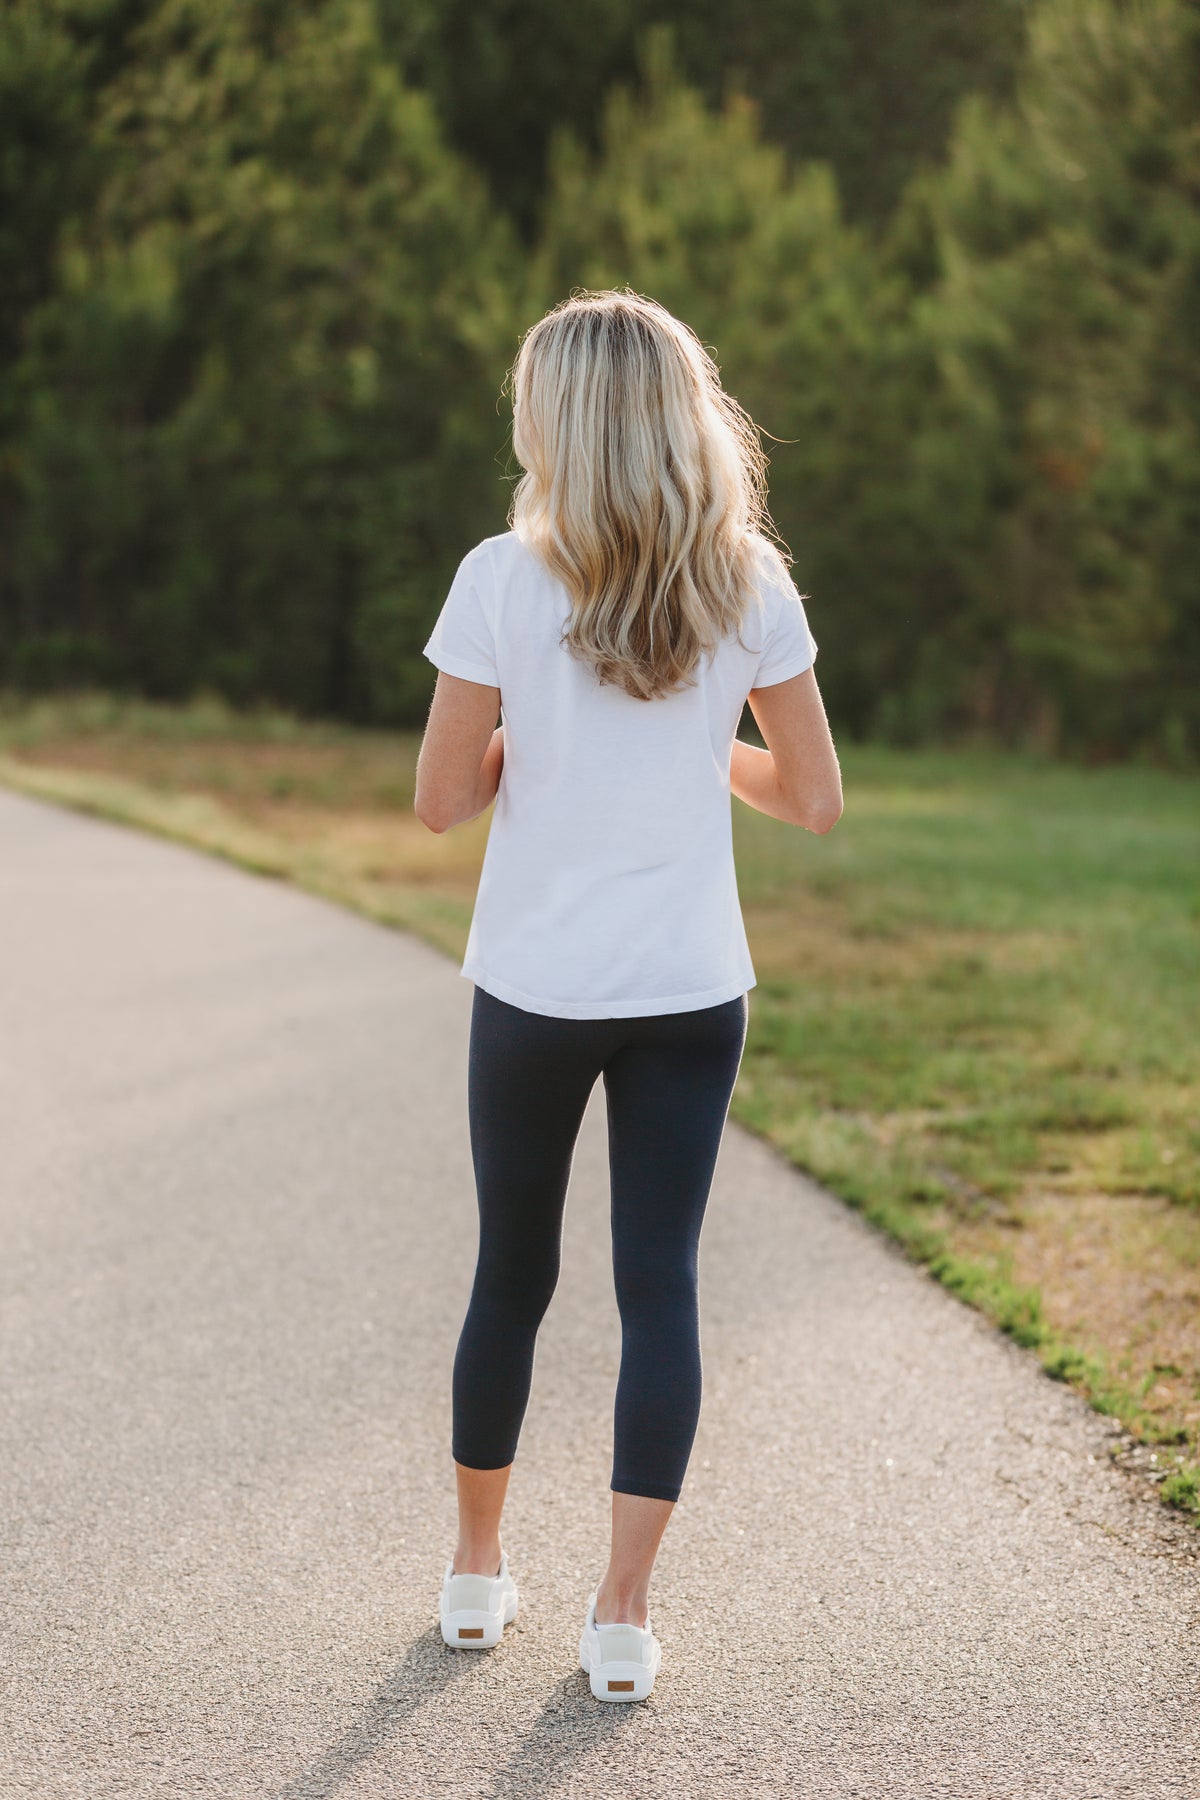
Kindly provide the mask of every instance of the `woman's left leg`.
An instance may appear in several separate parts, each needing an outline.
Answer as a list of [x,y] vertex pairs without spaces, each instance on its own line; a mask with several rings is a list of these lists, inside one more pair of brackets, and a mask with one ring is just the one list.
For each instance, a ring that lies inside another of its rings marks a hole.
[[614,1413],[613,1554],[598,1596],[597,1617],[643,1623],[650,1572],[671,1508],[679,1496],[699,1419],[702,1379],[698,1301],[698,1250],[702,1224],[746,1036],[749,1000],[745,994],[714,1007],[638,1020],[638,1032],[608,1059],[604,1068],[609,1127],[613,1268],[622,1328],[622,1350]]

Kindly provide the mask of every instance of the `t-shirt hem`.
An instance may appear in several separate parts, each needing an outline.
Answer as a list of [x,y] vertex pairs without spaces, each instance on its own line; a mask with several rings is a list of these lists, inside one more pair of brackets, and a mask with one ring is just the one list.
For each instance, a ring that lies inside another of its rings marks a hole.
[[553,1000],[531,995],[491,975],[479,965],[469,960],[463,963],[459,973],[493,996],[527,1011],[561,1018],[619,1018],[648,1016],[692,1010],[721,1003],[737,997],[756,985],[757,977],[752,973],[712,989],[680,995],[622,1000],[568,1001]]
[[776,668],[765,671],[754,680],[754,689],[775,685],[802,673],[814,666],[816,653],[814,647],[812,655],[799,654],[790,661],[784,662]]
[[427,646],[422,653],[435,667],[451,675],[481,684],[498,687],[499,681],[497,672],[454,655],[438,651],[431,651]]

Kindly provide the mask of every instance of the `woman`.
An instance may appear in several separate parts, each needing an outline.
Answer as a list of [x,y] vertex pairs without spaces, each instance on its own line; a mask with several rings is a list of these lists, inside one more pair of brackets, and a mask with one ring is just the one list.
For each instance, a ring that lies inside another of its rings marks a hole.
[[[575,292],[524,334],[513,369],[513,450],[524,472],[513,490],[508,532],[484,539],[463,558],[423,654],[440,670],[417,767],[416,813],[436,833],[495,807],[461,974],[474,982],[468,1061],[468,1108],[479,1217],[478,1266],[453,1365],[452,1406],[460,1533],[439,1602],[444,1640],[460,1648],[491,1648],[518,1609],[500,1538],[501,1512],[530,1388],[536,1335],[557,1283],[565,1196],[578,1129],[597,1078],[606,1084],[614,1266],[622,1342],[615,1408],[611,1559],[588,1603],[579,1656],[597,1699],[623,1702],[648,1696],[662,1656],[647,1610],[650,1573],[689,1460],[700,1408],[701,1366],[697,1295],[697,1243],[746,1034],[749,990],[755,983],[735,882],[730,793],[771,816],[824,834],[842,812],[840,770],[812,667],[817,647],[783,556],[768,536],[764,456],[750,418],[722,389],[717,368],[693,332],[656,302],[625,289]],[[747,697],[768,749],[735,738]]]

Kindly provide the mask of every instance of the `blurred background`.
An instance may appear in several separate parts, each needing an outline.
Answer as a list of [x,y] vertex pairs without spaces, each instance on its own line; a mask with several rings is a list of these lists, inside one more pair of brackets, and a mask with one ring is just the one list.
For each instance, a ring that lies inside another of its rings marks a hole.
[[844,767],[845,818],[821,841],[735,807],[739,877],[759,982],[736,1110],[1129,1428],[1128,1446],[1173,1504],[1200,1513],[1200,1062],[1195,1029],[1200,954],[1200,13],[1184,0],[649,0],[11,0],[0,16],[0,781],[174,835],[462,950],[488,818],[436,839],[411,816],[412,771],[435,675],[419,652],[464,550],[504,525],[515,465],[504,379],[522,331],[574,287],[628,284],[678,312],[708,345],[770,452],[771,505],[820,647],[817,671]]
[[868,0],[578,1],[569,7],[535,0],[15,0],[0,34],[0,680],[23,691],[87,683],[174,700],[197,691],[379,725],[421,722],[430,684],[419,646],[464,546],[503,526],[512,464],[502,383],[521,331],[573,286],[629,283],[681,314],[713,350],[727,384],[769,435],[773,512],[819,620],[823,690],[843,735],[913,744],[967,734],[1092,756],[1194,761],[1200,745],[1200,159],[1197,13],[1173,0],[943,0],[917,7]]

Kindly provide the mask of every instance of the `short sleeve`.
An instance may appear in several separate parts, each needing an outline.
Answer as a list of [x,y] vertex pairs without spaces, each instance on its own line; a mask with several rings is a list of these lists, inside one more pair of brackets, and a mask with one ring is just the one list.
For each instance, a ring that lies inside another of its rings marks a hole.
[[431,633],[423,649],[423,654],[435,667],[451,675],[482,684],[500,687],[495,641],[490,612],[492,596],[489,562],[481,546],[477,546],[461,561]]
[[817,651],[817,644],[809,626],[802,597],[790,575],[785,573],[773,586],[774,617],[769,627],[753,684],[755,688],[774,685],[801,673],[813,665]]

